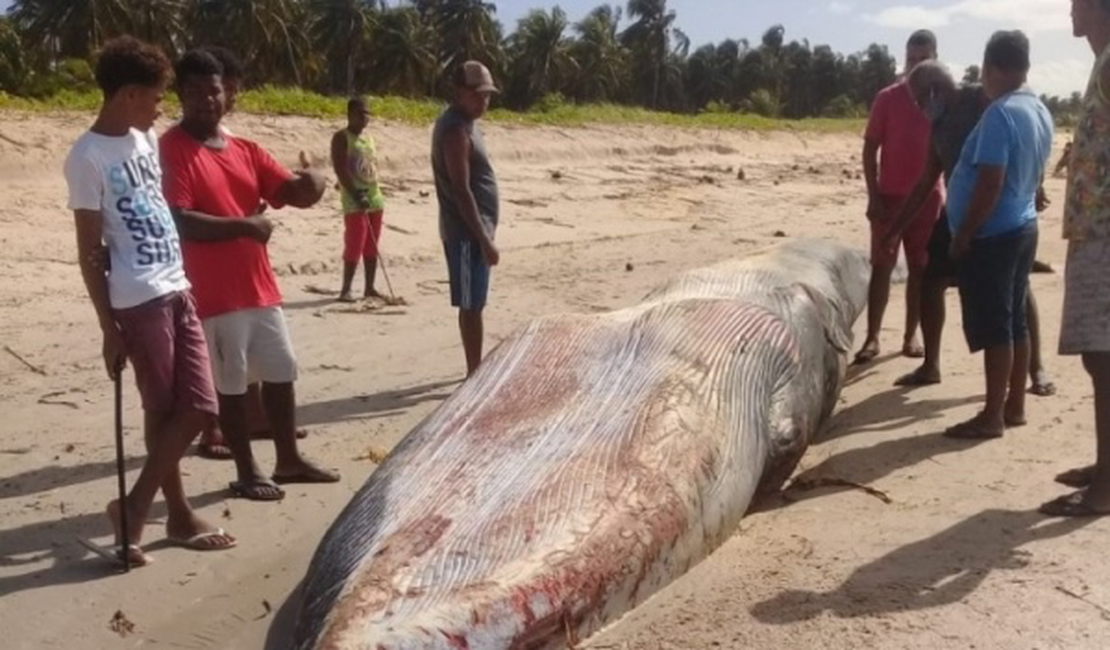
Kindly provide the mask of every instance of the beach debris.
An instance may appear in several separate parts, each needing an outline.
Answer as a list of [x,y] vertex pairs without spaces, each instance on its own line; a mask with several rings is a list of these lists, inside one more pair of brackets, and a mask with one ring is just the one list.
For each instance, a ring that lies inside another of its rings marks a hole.
[[1032,273],[1043,274],[1050,274],[1055,273],[1054,268],[1049,264],[1038,260],[1034,260],[1032,267]]
[[430,195],[430,191],[428,190],[419,190],[418,195],[422,198],[428,198]]
[[737,180],[743,181],[746,180],[746,173],[745,171],[742,167],[738,170],[737,175]]
[[626,272],[631,272],[635,269],[634,268],[633,264],[631,262],[627,262],[625,268]]
[[813,479],[806,479],[800,478],[793,480],[782,492],[785,499],[792,500],[788,494],[794,491],[805,492],[827,487],[844,487],[861,491],[878,499],[888,505],[894,503],[888,494],[872,487],[848,480],[834,477],[824,477]]
[[565,174],[560,170],[551,170],[550,175],[552,180],[561,180]]
[[353,459],[356,461],[369,461],[375,464],[381,464],[388,455],[388,451],[375,447],[369,447],[365,452]]
[[4,350],[10,355],[16,359],[33,372],[46,377],[47,372],[42,368],[32,363],[25,358],[8,345],[4,345]]
[[55,399],[72,391],[55,391],[41,396],[38,400],[38,404],[63,406],[76,410],[80,410],[80,406],[73,401]]
[[778,238],[783,238],[787,236],[785,232],[781,230],[778,230],[773,233],[773,237]]
[[109,622],[109,628],[114,632],[120,635],[120,637],[125,637],[134,632],[135,626],[126,616],[121,610],[117,610]]

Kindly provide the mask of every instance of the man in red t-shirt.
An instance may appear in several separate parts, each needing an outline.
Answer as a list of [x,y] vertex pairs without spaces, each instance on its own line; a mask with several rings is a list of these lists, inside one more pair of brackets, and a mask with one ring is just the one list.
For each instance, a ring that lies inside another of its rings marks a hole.
[[[936,58],[937,50],[935,35],[926,29],[912,34],[906,46],[906,75],[877,95],[871,107],[863,151],[863,167],[869,197],[867,215],[870,222],[872,272],[869,292],[867,337],[856,358],[856,363],[870,363],[880,352],[879,338],[883,319],[889,299],[891,276],[897,262],[898,246],[890,247],[884,244],[895,218],[921,175],[930,143],[930,124],[906,84],[905,77],[920,62]],[[906,294],[906,324],[902,352],[906,357],[920,358],[925,354],[916,334],[920,320],[920,299],[923,274],[928,261],[928,241],[940,213],[942,195],[939,183],[933,189],[909,228],[901,235],[908,271]]]
[[[238,479],[230,485],[236,495],[255,500],[279,500],[285,495],[278,483],[337,482],[340,476],[311,464],[300,455],[296,442],[294,382],[297,375],[296,361],[281,306],[283,300],[266,251],[273,224],[263,215],[266,205],[308,208],[322,198],[324,178],[313,170],[290,172],[255,143],[225,134],[219,127],[226,106],[219,62],[208,52],[192,51],[183,56],[175,68],[176,86],[182,109],[182,121],[160,138],[165,194],[181,230],[185,271],[192,284],[209,347],[220,410],[220,424],[235,457]],[[274,434],[277,460],[272,479],[264,476],[253,459],[247,423],[247,386],[254,379],[263,381],[263,403]]]

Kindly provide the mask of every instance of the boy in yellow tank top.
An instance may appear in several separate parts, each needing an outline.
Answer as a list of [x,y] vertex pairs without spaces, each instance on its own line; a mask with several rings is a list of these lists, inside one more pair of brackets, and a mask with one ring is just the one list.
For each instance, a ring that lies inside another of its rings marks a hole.
[[384,205],[384,198],[378,182],[376,150],[373,138],[365,132],[370,120],[369,104],[365,98],[357,97],[349,100],[347,108],[348,125],[333,136],[331,147],[332,164],[339,183],[345,220],[343,281],[339,302],[354,302],[351,287],[360,257],[364,263],[365,281],[364,298],[382,297],[374,288]]

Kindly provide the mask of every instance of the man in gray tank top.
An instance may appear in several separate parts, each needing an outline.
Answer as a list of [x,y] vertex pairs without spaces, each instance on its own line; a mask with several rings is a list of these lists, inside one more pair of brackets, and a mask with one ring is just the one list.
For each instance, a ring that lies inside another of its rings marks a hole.
[[[924,172],[901,212],[895,219],[891,233],[883,243],[890,248],[897,245],[896,235],[908,226],[916,214],[915,205],[924,201],[927,192],[942,174],[947,185],[958,162],[965,143],[990,101],[980,84],[967,84],[958,86],[944,65],[935,61],[928,61],[917,65],[909,75],[908,83],[915,100],[931,121],[931,144]],[[940,358],[940,343],[946,316],[945,292],[956,279],[956,266],[949,254],[951,239],[946,212],[942,211],[941,218],[935,226],[928,246],[929,260],[923,277],[921,312],[921,325],[924,337],[925,359],[920,367],[898,379],[896,385],[909,387],[935,384],[941,381]],[[1049,380],[1042,361],[1040,341],[1039,314],[1031,290],[1028,294],[1028,322],[1032,352],[1029,371],[1032,382],[1031,392],[1042,397],[1054,394],[1057,387]],[[1042,210],[1048,205],[1042,189],[1037,200],[1038,210]]]
[[466,61],[454,74],[455,95],[451,104],[437,120],[433,133],[431,158],[439,208],[439,228],[447,261],[452,306],[459,308],[459,324],[467,365],[467,376],[473,375],[481,360],[483,340],[482,314],[488,294],[491,267],[498,265],[500,254],[494,242],[499,216],[499,203],[497,181],[480,131],[475,123],[488,109],[491,94],[498,91],[487,67],[476,61]]

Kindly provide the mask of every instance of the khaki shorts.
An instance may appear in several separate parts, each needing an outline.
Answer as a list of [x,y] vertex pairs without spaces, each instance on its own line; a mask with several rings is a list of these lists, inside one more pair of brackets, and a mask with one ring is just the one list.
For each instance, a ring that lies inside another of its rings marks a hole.
[[1064,303],[1059,352],[1063,355],[1074,355],[1087,353],[1110,352],[1110,286],[1107,282],[1107,270],[1110,266],[1110,239],[1086,241],[1073,241],[1069,243],[1066,266]]
[[277,307],[242,310],[207,318],[203,323],[213,370],[213,377],[217,393],[224,395],[244,395],[249,384],[258,381],[276,384],[295,382],[297,375],[296,359],[282,309]]

